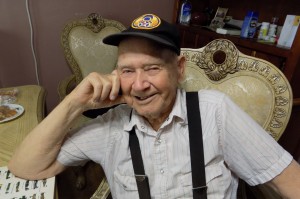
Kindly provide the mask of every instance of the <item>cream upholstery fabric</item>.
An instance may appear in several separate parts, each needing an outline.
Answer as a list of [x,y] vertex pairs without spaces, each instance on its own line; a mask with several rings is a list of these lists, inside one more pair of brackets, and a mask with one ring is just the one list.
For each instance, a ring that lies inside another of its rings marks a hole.
[[102,39],[107,35],[119,32],[119,29],[112,27],[107,27],[102,30],[98,33],[91,32],[88,28],[80,27],[76,27],[70,32],[69,37],[69,42],[70,50],[75,60],[78,65],[83,77],[87,76],[91,71],[96,71],[104,73],[110,73],[114,67],[116,62],[117,47],[107,45],[102,42]]

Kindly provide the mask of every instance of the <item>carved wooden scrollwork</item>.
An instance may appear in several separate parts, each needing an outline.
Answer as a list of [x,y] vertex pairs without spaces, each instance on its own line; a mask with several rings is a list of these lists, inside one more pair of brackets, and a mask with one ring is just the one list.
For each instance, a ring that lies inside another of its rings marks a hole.
[[105,27],[104,19],[99,15],[95,13],[91,13],[87,18],[87,21],[86,26],[94,32],[98,32]]
[[[268,96],[270,100],[265,99],[265,105],[261,108],[266,108],[268,114],[263,121],[259,121],[266,130],[274,139],[278,140],[283,132],[288,122],[291,113],[292,103],[292,93],[290,85],[282,72],[275,66],[269,62],[258,58],[246,55],[240,52],[231,41],[223,39],[218,39],[211,42],[202,48],[198,49],[182,49],[182,54],[185,56],[188,63],[188,67],[191,71],[182,84],[183,88],[195,89],[198,88],[210,88],[223,90],[225,82],[229,82],[224,93],[231,95],[232,93],[237,100],[239,93],[238,89],[242,90],[244,88],[242,84],[251,85],[247,81],[256,80],[253,91],[253,96],[256,96],[256,92],[261,85],[264,90],[259,90],[263,93],[265,92],[270,93]],[[240,103],[244,105],[245,110],[249,110],[255,116],[256,116],[249,104],[252,103]],[[198,87],[188,85],[195,82],[199,85]],[[197,73],[201,73],[200,77],[201,79],[197,79]],[[252,93],[241,93],[251,96]],[[206,76],[209,81],[204,79],[203,76]],[[237,90],[233,90],[235,86],[237,87]],[[243,83],[243,79],[248,79]],[[260,113],[256,113],[258,118]],[[258,97],[265,96],[260,94]],[[261,111],[258,107],[257,112]],[[262,100],[258,99],[258,103]],[[240,85],[234,85],[236,83]]]
[[[216,42],[212,42],[207,45],[204,50],[201,54],[198,61],[197,65],[204,70],[208,77],[212,80],[217,81],[223,79],[227,74],[231,73],[235,73],[237,70],[238,51],[234,44],[230,42],[227,40],[216,40]],[[221,56],[221,61],[220,59]]]

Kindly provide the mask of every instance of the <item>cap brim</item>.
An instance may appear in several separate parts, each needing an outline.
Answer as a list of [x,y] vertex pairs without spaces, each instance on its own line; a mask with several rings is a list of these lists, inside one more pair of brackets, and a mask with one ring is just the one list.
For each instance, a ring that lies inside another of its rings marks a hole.
[[123,33],[119,33],[113,34],[108,36],[103,39],[103,43],[111,45],[118,46],[120,42],[124,39],[129,36],[136,36],[146,38],[161,44],[165,46],[170,48],[178,54],[179,54],[178,50],[175,45],[159,37],[152,34],[143,33],[139,32],[121,32]]

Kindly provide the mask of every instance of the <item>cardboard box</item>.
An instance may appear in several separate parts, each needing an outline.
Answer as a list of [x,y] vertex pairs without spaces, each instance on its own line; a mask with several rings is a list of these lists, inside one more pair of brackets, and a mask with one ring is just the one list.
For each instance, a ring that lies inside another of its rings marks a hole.
[[300,20],[300,16],[292,15],[287,15],[282,29],[281,31],[277,45],[280,46],[291,48],[292,45],[296,34],[299,26]]

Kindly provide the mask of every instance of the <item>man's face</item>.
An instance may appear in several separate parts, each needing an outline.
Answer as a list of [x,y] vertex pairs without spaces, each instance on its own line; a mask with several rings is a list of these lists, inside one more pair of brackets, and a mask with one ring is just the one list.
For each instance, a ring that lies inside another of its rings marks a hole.
[[179,80],[182,76],[183,70],[179,64],[179,56],[168,50],[158,50],[153,47],[148,40],[139,38],[131,38],[122,41],[119,46],[119,52],[117,68],[120,79],[122,91],[125,98],[126,103],[135,109],[141,116],[145,117],[154,128],[161,125],[160,124],[164,121],[171,111],[176,98],[176,92]]

